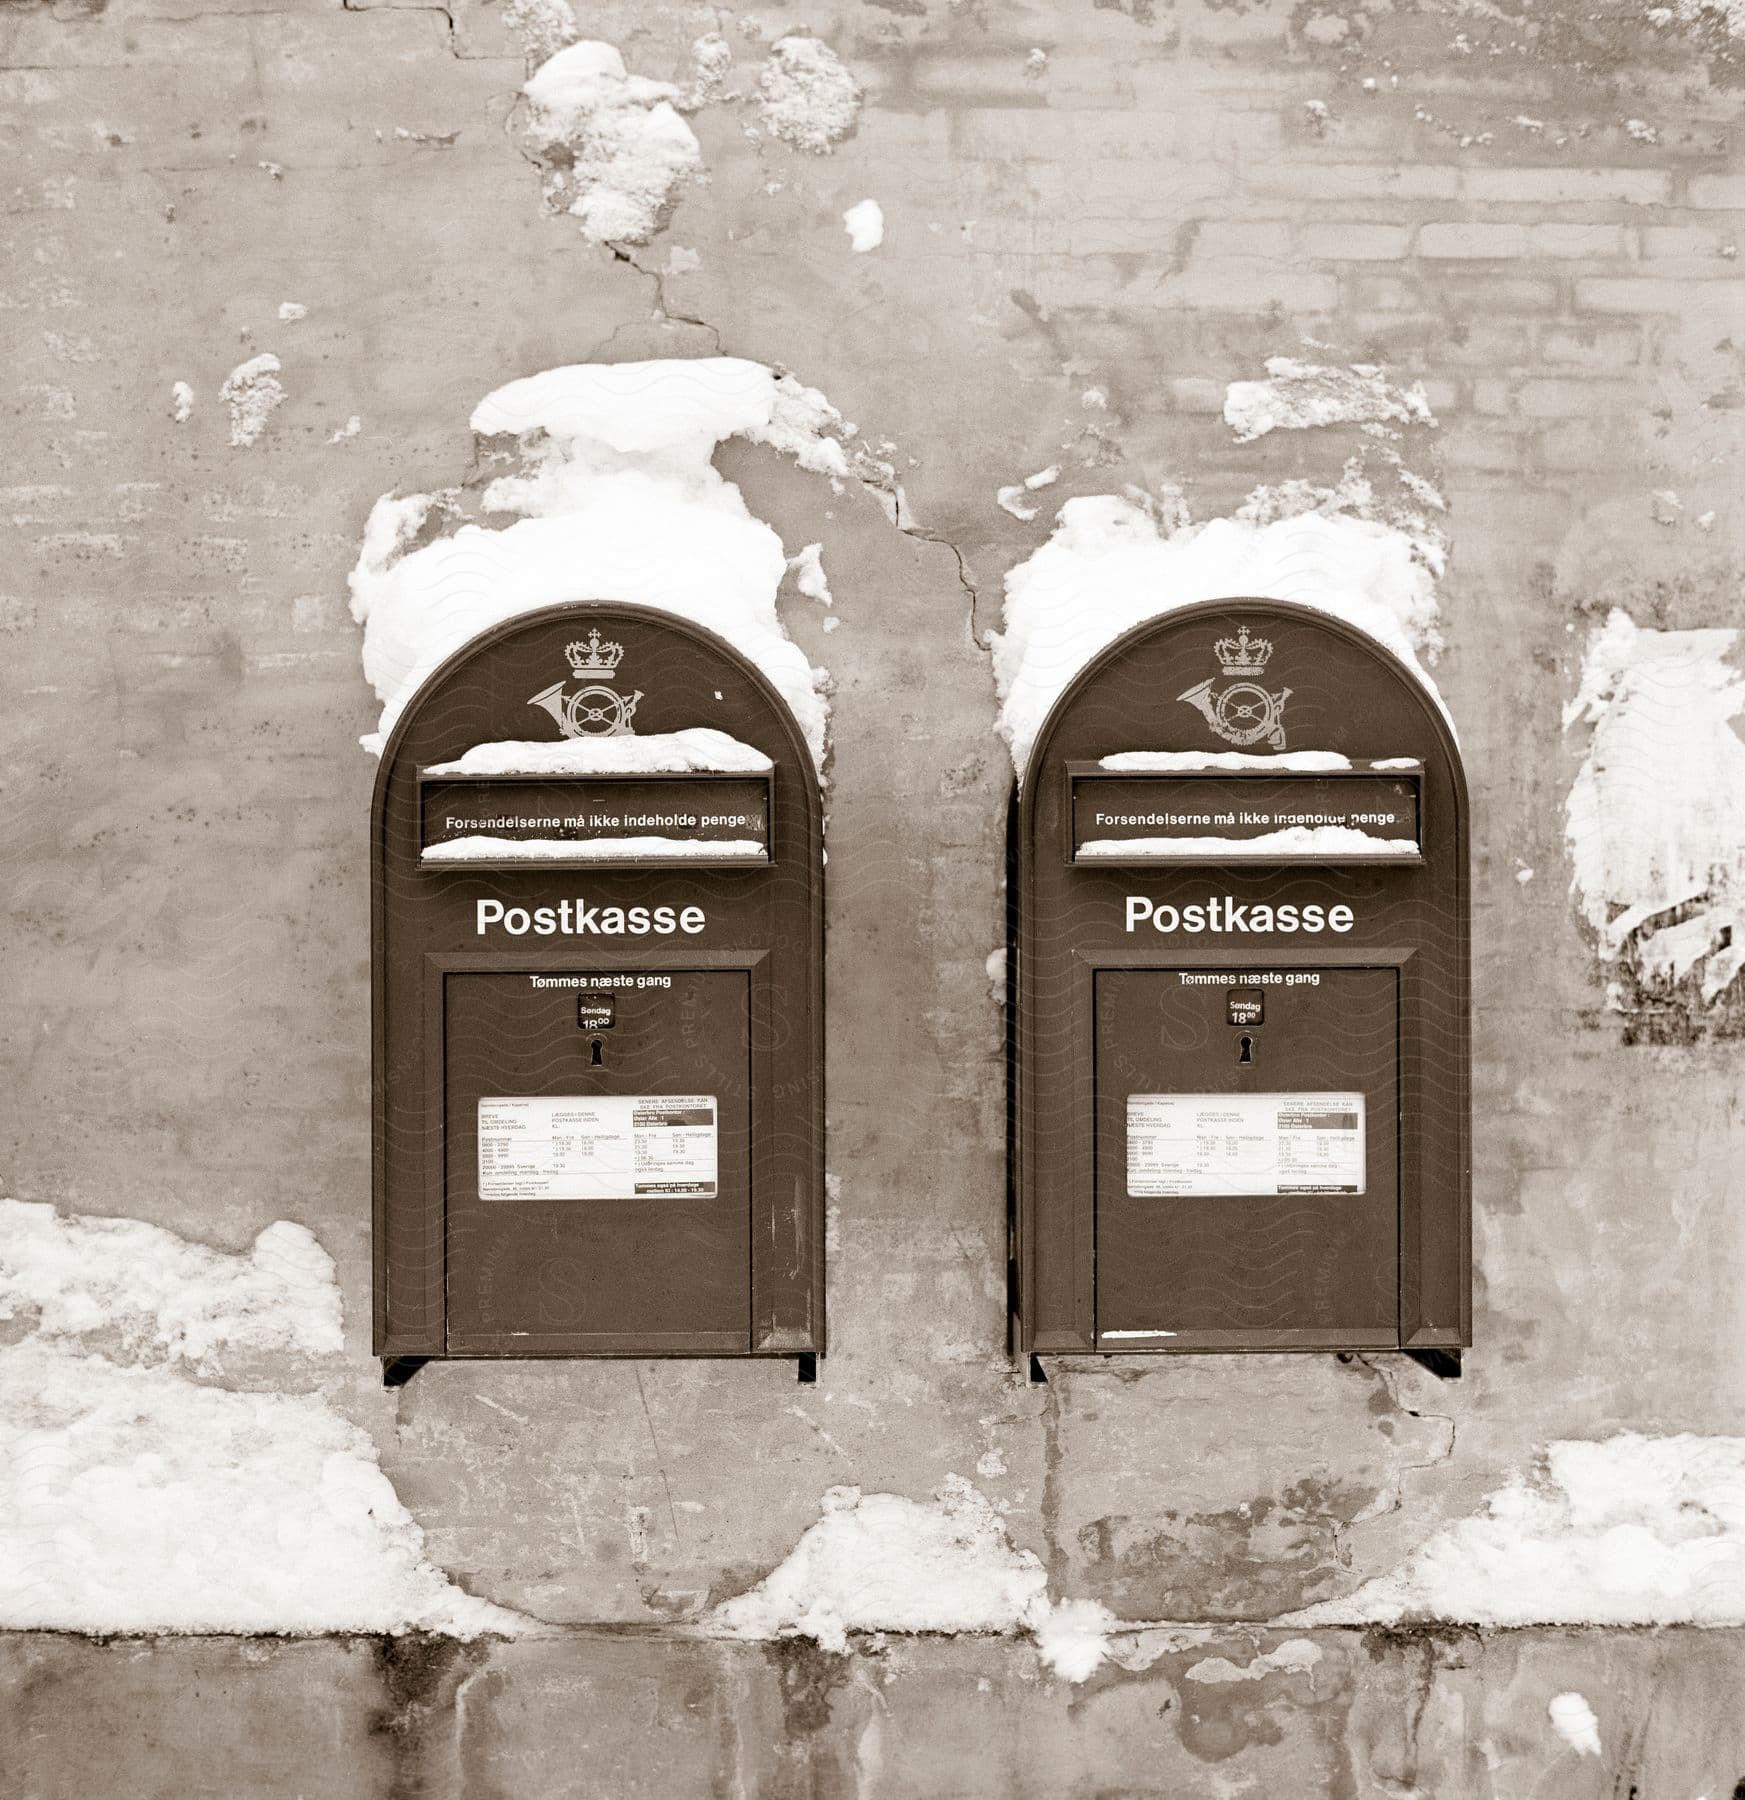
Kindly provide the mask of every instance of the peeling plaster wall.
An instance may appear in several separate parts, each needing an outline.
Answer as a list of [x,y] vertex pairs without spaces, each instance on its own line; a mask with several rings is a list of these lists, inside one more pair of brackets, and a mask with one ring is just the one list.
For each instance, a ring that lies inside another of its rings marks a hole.
[[[1665,630],[1738,625],[1740,564],[1737,48],[1718,12],[1657,25],[1629,7],[1052,4],[577,5],[578,34],[617,44],[636,73],[685,87],[697,37],[719,28],[735,54],[724,95],[689,111],[707,178],[681,184],[650,243],[611,250],[549,214],[516,134],[526,9],[100,2],[0,10],[0,82],[13,161],[1,286],[13,340],[0,602],[5,706],[4,1179],[18,1197],[145,1218],[234,1250],[278,1217],[308,1224],[340,1265],[350,1359],[334,1400],[371,1433],[436,1562],[477,1593],[559,1623],[667,1628],[755,1581],[790,1550],[833,1483],[924,1496],[950,1471],[973,1477],[1063,1593],[1142,1619],[1262,1622],[1378,1575],[1558,1437],[1740,1430],[1745,1296],[1735,1004],[1631,1043],[1569,902],[1561,818],[1579,754],[1558,732],[1588,629],[1614,607]],[[368,1357],[367,760],[354,741],[374,720],[344,586],[370,500],[460,478],[475,399],[511,377],[566,362],[721,350],[791,368],[882,443],[904,491],[899,519],[737,444],[718,461],[792,550],[820,541],[841,629],[795,590],[788,629],[837,679],[831,776],[829,1164],[842,1186],[830,1277],[831,1353],[810,1389],[784,1364],[453,1364],[387,1396]],[[1359,432],[1280,432],[1240,445],[1222,416],[1226,387],[1308,340],[1425,385],[1452,541],[1439,680],[1460,726],[1475,796],[1477,985],[1476,1349],[1458,1386],[1392,1359],[1244,1358],[1068,1365],[1032,1388],[1006,1362],[1002,1023],[985,964],[1002,939],[1006,762],[982,632],[997,625],[1001,574],[1041,543],[1060,499],[1182,483],[1198,517],[1230,510],[1256,482],[1334,481]],[[856,127],[825,156],[757,134],[756,77],[774,39],[802,29],[832,44],[866,94]],[[285,396],[241,445],[222,384],[268,354]],[[883,244],[856,255],[841,214],[869,196],[884,210]],[[1058,463],[1033,522],[997,505],[998,491]],[[716,1665],[716,1731],[763,1729]],[[836,1700],[780,1670],[786,1721]],[[884,1713],[857,1698],[862,1759]]]

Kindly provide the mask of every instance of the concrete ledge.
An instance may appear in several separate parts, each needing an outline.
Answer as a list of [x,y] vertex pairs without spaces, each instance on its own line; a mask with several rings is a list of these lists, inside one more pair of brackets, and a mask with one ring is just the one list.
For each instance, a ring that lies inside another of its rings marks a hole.
[[[509,1643],[431,1639],[88,1639],[41,1633],[0,1637],[0,1763],[9,1800],[292,1800],[545,1800],[563,1796],[757,1795],[763,1800],[944,1796],[1032,1797],[1411,1794],[1425,1800],[1530,1792],[1541,1800],[1625,1794],[1729,1797],[1745,1773],[1745,1631],[1346,1629],[1294,1633],[1218,1625],[1142,1633],[1080,1688],[1050,1678],[1027,1643],[1001,1638],[861,1638],[847,1657],[821,1652],[807,1639],[765,1644],[707,1642],[655,1632],[587,1632]],[[1581,1693],[1597,1716],[1602,1755],[1581,1754],[1550,1723],[1552,1697]]]

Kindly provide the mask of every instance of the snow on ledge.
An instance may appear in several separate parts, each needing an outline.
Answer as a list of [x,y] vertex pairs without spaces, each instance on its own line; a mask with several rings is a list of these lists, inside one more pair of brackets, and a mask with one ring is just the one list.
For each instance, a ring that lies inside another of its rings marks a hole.
[[[306,1228],[284,1221],[266,1227],[246,1254],[215,1250],[138,1220],[60,1216],[50,1207],[0,1201],[0,1317],[34,1320],[30,1334],[0,1349],[0,1629],[119,1633],[314,1634],[427,1630],[463,1636],[519,1634],[531,1621],[460,1590],[426,1559],[423,1534],[381,1470],[373,1441],[318,1394],[262,1388],[263,1355],[331,1355],[340,1348],[340,1302],[332,1261]],[[249,1385],[219,1385],[221,1358],[246,1367]]]
[[527,863],[585,861],[607,863],[655,858],[678,860],[762,860],[768,857],[767,846],[760,841],[739,839],[713,840],[683,839],[657,835],[632,835],[597,837],[589,839],[511,838],[486,834],[470,834],[425,847],[420,854],[422,864],[462,864],[470,862],[523,862]]
[[1415,840],[1381,837],[1354,827],[1336,825],[1287,827],[1244,838],[1221,836],[1146,837],[1126,839],[1092,839],[1079,844],[1077,860],[1141,857],[1163,860],[1191,857],[1232,857],[1244,855],[1335,855],[1341,858],[1418,856],[1420,848]]
[[234,1254],[197,1244],[150,1222],[117,1217],[61,1216],[52,1205],[0,1198],[0,1320],[35,1314],[38,1332],[54,1338],[86,1338],[112,1353],[203,1363],[225,1350],[276,1350],[310,1354],[336,1353],[343,1343],[340,1299],[333,1260],[306,1227],[282,1220],[261,1230],[249,1252]]
[[703,1627],[711,1635],[757,1640],[789,1636],[811,1636],[823,1649],[844,1653],[850,1631],[1031,1634],[1046,1666],[1070,1682],[1084,1681],[1104,1660],[1114,1616],[1097,1601],[1050,1601],[1046,1573],[1034,1553],[1011,1547],[1000,1515],[969,1482],[949,1475],[929,1504],[893,1494],[864,1495],[858,1487],[832,1487],[821,1499],[821,1518],[808,1528],[787,1558],[755,1587],[718,1605]]
[[1649,1436],[1628,1431],[1601,1441],[1561,1440],[1547,1446],[1543,1471],[1510,1480],[1469,1517],[1441,1527],[1390,1573],[1368,1581],[1350,1595],[1295,1612],[1275,1623],[1303,1627],[1427,1620],[1510,1627],[1547,1624],[1736,1626],[1745,1623],[1745,1437]]
[[[1342,754],[1323,751],[1300,751],[1266,755],[1232,752],[1128,751],[1101,757],[1099,767],[1107,770],[1136,773],[1211,770],[1257,770],[1293,772],[1345,771],[1353,768],[1350,759]],[[1415,768],[1412,759],[1403,759]]]
[[772,758],[726,733],[706,726],[666,733],[537,741],[502,740],[475,745],[457,759],[425,767],[425,775],[515,775],[661,772],[760,773],[773,769]]

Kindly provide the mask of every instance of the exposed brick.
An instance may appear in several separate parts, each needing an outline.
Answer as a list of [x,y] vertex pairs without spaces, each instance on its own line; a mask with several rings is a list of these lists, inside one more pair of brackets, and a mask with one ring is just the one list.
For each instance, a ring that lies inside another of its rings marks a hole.
[[1528,242],[1526,228],[1520,225],[1473,222],[1435,222],[1422,227],[1418,233],[1416,249],[1419,255],[1428,258],[1499,259],[1518,257],[1525,254]]
[[1582,277],[1574,283],[1574,303],[1577,310],[1607,313],[1637,313],[1678,312],[1689,291],[1678,281],[1643,277]]
[[1376,199],[1453,199],[1458,191],[1460,171],[1452,167],[1430,164],[1383,166],[1368,164],[1317,164],[1279,159],[1245,171],[1248,182],[1261,191],[1311,199],[1372,201]]
[[1673,181],[1669,172],[1651,169],[1547,168],[1470,168],[1461,172],[1459,190],[1462,196],[1473,200],[1518,204],[1581,202],[1613,202],[1648,205],[1669,201]]
[[1510,487],[1519,484],[1521,470],[1521,445],[1518,439],[1490,425],[1469,422],[1465,427],[1445,433],[1441,446],[1441,460],[1450,473],[1464,477],[1483,475],[1505,478]]
[[1202,308],[1213,311],[1252,312],[1276,303],[1295,314],[1333,311],[1338,299],[1338,283],[1331,275],[1297,273],[1287,269],[1259,267],[1250,259],[1236,259],[1220,263],[1193,264],[1186,273],[1172,277],[1161,285],[1156,296],[1162,305]]
[[1518,405],[1525,416],[1540,418],[1584,418],[1611,417],[1635,411],[1641,399],[1640,389],[1629,383],[1613,381],[1588,381],[1539,378],[1523,383],[1517,391]]
[[1719,227],[1647,226],[1640,231],[1642,254],[1649,259],[1690,259],[1710,257],[1734,271],[1739,267],[1737,261],[1722,254],[1728,249],[1737,250],[1743,233]]
[[1425,379],[1421,384],[1427,400],[1433,413],[1440,415],[1457,411],[1463,404],[1462,390],[1458,383],[1444,379]]
[[1590,224],[1558,221],[1532,225],[1528,229],[1528,240],[1532,252],[1559,258],[1620,258],[1631,254],[1631,233],[1618,224]]
[[1475,411],[1489,415],[1507,415],[1514,411],[1514,397],[1516,386],[1515,382],[1495,379],[1485,379],[1473,383],[1472,404]]
[[1353,261],[1397,260],[1405,256],[1410,246],[1411,228],[1405,225],[1352,222],[1311,225],[1298,228],[1297,242],[1300,253],[1307,257]]
[[1444,361],[1479,367],[1495,368],[1523,363],[1532,355],[1533,328],[1525,322],[1481,320],[1462,323],[1449,333],[1439,352]]
[[1340,278],[1342,295],[1347,306],[1360,310],[1408,313],[1418,312],[1424,306],[1424,295],[1419,284],[1395,275],[1344,273]]
[[[1542,428],[1538,438],[1538,460],[1545,469],[1560,472],[1604,472],[1609,476],[1616,476],[1621,452],[1629,456],[1636,449],[1634,422],[1620,418],[1607,421],[1607,428],[1601,430],[1592,419],[1559,423]],[[1644,520],[1647,515],[1644,495]]]
[[1641,338],[1635,327],[1588,326],[1548,327],[1541,332],[1538,345],[1539,360],[1551,364],[1614,369],[1634,365],[1640,360]]
[[1193,240],[1193,256],[1253,256],[1288,259],[1291,252],[1291,229],[1287,222],[1266,222],[1228,223],[1217,220],[1206,220],[1198,224]]
[[1434,288],[1435,297],[1458,315],[1470,310],[1482,315],[1488,313],[1551,313],[1557,310],[1559,302],[1558,283],[1548,278],[1515,275],[1491,277],[1454,274],[1450,272],[1436,281]]
[[1739,210],[1745,207],[1745,183],[1735,172],[1692,175],[1685,184],[1683,203],[1696,208],[1728,210]]

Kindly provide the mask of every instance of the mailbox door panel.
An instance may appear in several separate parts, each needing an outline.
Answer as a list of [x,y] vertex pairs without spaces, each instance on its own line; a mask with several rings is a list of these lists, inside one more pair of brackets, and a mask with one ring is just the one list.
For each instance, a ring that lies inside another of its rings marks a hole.
[[1398,1342],[1399,1272],[1398,970],[1360,967],[1279,970],[1280,981],[1258,986],[1204,969],[1099,969],[1095,978],[1097,1334],[1102,1349],[1231,1349],[1389,1345]]
[[624,970],[595,985],[568,974],[451,971],[444,979],[447,1330],[450,1353],[528,1355],[591,1352],[746,1351],[750,1332],[750,979],[744,971]]

